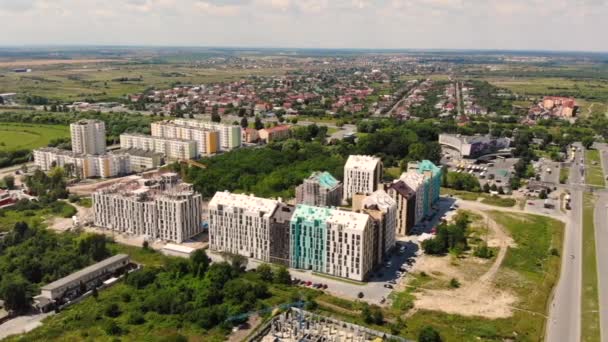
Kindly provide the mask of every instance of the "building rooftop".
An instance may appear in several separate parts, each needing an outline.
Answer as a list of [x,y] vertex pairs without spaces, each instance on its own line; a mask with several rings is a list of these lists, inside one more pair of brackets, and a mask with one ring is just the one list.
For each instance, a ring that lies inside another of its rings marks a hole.
[[415,191],[420,186],[425,183],[425,177],[421,174],[415,171],[409,171],[404,173],[400,176],[400,180],[401,180],[408,186]]
[[415,196],[416,192],[402,180],[395,180],[394,182],[389,185],[389,189],[393,189],[394,190],[402,196],[409,199],[410,198],[414,196]]
[[432,162],[428,160],[422,160],[422,161],[415,163],[411,163],[408,165],[408,169],[414,169],[418,171],[419,173],[423,173],[429,171],[435,176],[441,173],[441,169]]
[[345,169],[360,169],[368,171],[373,171],[381,161],[381,159],[377,157],[365,155],[350,155],[345,165]]
[[72,125],[81,125],[98,124],[105,124],[104,122],[100,120],[90,119],[82,119],[72,123]]
[[141,137],[149,139],[160,140],[171,141],[182,142],[191,144],[195,144],[196,142],[192,140],[185,139],[171,138],[153,136],[139,133],[124,133],[120,135],[122,136],[131,137]]
[[217,192],[209,203],[209,207],[217,208],[219,206],[241,208],[249,212],[262,212],[266,215],[272,215],[279,205],[279,201],[271,199],[256,197],[254,195],[236,194],[225,191],[223,192]]
[[332,176],[329,172],[323,171],[325,172],[313,172],[309,178],[306,180],[311,181],[313,181],[318,182],[320,186],[330,189],[335,187],[339,185],[340,183],[337,179]]
[[363,201],[363,207],[369,209],[377,209],[385,212],[390,208],[396,206],[395,200],[388,195],[384,190],[377,190],[371,194],[366,197]]
[[369,218],[369,216],[365,214],[331,208],[313,206],[300,204],[296,206],[296,209],[293,215],[293,218],[302,218],[303,220],[311,222],[316,220],[325,222],[336,225],[342,225],[344,229],[360,230],[364,230],[367,225]]
[[280,125],[278,126],[261,129],[269,133],[272,133],[282,131],[286,131],[290,129],[291,127],[287,125]]
[[42,287],[41,290],[51,291],[55,289],[69,284],[80,279],[86,275],[93,272],[103,269],[115,263],[129,260],[129,255],[125,254],[118,254],[104,260],[73,273],[65,277],[55,281]]

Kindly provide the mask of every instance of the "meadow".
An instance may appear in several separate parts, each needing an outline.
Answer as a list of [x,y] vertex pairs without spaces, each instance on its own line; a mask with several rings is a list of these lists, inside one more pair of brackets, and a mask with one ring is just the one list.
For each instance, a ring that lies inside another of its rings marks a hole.
[[0,151],[11,151],[25,149],[34,149],[40,147],[47,146],[50,141],[56,139],[69,137],[69,129],[67,126],[55,125],[29,124],[13,123],[0,123]]

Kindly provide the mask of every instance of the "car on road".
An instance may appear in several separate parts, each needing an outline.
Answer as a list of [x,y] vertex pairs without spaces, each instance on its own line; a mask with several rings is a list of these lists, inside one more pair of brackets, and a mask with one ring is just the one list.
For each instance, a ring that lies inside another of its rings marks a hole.
[[528,205],[534,205],[534,203],[532,202],[528,202]]
[[389,284],[385,284],[384,287],[389,289],[393,289],[393,286]]
[[397,282],[395,280],[391,280],[387,282],[390,284],[395,285]]

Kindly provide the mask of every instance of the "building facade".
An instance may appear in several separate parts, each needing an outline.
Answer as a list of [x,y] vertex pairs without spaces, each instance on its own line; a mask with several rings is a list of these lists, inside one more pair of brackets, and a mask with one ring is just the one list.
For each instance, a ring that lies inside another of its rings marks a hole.
[[313,172],[302,184],[296,187],[296,204],[305,204],[315,206],[324,206],[328,207],[341,205],[343,193],[343,184],[327,172]]
[[256,197],[252,195],[234,194],[227,192],[217,192],[209,203],[209,248],[216,251],[238,254],[270,263],[270,239],[271,225],[275,212],[280,206],[280,201]]
[[290,224],[295,208],[294,206],[288,205],[280,202],[277,209],[271,217],[269,233],[270,245],[270,255],[269,259],[271,263],[280,264],[289,267],[290,265]]
[[180,243],[202,232],[202,196],[194,191],[190,184],[179,182],[176,174],[169,173],[150,179],[151,178],[134,177],[123,182],[99,189],[92,194],[95,225],[115,232]]
[[354,194],[360,193],[366,195],[372,193],[378,189],[383,173],[383,167],[380,158],[362,155],[350,155],[346,163],[344,169],[344,184],[343,199],[346,200],[352,198]]
[[259,138],[263,141],[267,143],[286,139],[290,137],[290,126],[286,125],[281,125],[273,127],[266,128],[259,130]]
[[382,263],[385,257],[389,254],[396,244],[396,231],[397,213],[398,209],[396,201],[381,188],[368,196],[357,194],[353,198],[353,211],[364,213],[370,216],[372,223],[372,230],[373,234],[372,245],[373,264],[377,265]]
[[76,154],[90,154],[94,155],[103,154],[106,152],[106,135],[105,124],[103,121],[95,120],[81,120],[70,125],[72,151]]
[[291,221],[290,241],[291,261],[291,267],[311,270],[339,277],[347,278],[363,282],[368,276],[374,265],[372,223],[370,217],[366,214],[327,208],[316,207],[305,205],[297,205]]
[[155,137],[176,139],[185,140],[193,140],[196,144],[196,152],[197,156],[209,156],[215,154],[219,151],[219,131],[200,127],[193,127],[168,121],[163,121],[159,122],[155,122],[151,124],[151,135]]
[[162,153],[167,159],[175,160],[194,159],[197,155],[197,145],[195,141],[188,140],[148,136],[141,134],[122,134],[120,137],[120,141],[121,149],[132,149],[132,148],[160,153]]
[[423,161],[411,163],[408,164],[408,172],[416,172],[419,174],[424,176],[425,182],[424,215],[426,216],[430,215],[434,207],[439,202],[442,174],[442,170],[429,160],[423,160]]
[[48,147],[34,150],[33,152],[35,165],[40,169],[44,171],[48,171],[55,167],[61,167],[72,176],[79,178],[90,178],[97,177],[106,178],[126,175],[131,173],[131,162],[129,154],[117,152],[99,155],[93,155],[77,154],[71,151]]
[[494,138],[496,137],[478,135],[474,136],[465,136],[458,134],[450,134],[444,133],[439,135],[439,144],[445,147],[455,150],[464,158],[477,158],[486,154],[490,154],[509,147],[511,140],[508,138]]
[[179,125],[202,128],[219,132],[219,149],[222,151],[229,151],[242,146],[242,142],[241,127],[238,125],[231,125],[206,121],[183,119],[177,119],[172,122]]
[[141,149],[131,148],[129,149],[122,149],[112,152],[115,154],[125,154],[129,155],[130,163],[130,168],[132,172],[141,172],[157,168],[161,166],[164,162],[163,154],[155,152],[143,150]]
[[408,235],[416,222],[415,218],[416,212],[416,192],[411,188],[402,180],[398,180],[386,185],[386,193],[397,203],[396,228],[396,235],[401,236]]
[[415,225],[422,220],[425,215],[424,210],[424,206],[427,200],[425,189],[426,184],[424,176],[415,172],[405,172],[400,176],[399,180],[404,182],[415,194],[414,199],[415,204],[414,207],[414,212],[413,219]]

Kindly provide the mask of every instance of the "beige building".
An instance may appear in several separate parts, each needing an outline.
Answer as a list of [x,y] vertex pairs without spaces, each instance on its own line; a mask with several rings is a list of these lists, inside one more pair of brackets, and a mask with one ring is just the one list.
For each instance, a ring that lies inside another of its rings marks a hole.
[[129,149],[133,148],[160,153],[164,154],[166,158],[174,160],[193,159],[197,157],[197,146],[195,141],[170,138],[154,137],[141,134],[122,134],[120,137],[120,141],[121,149]]
[[282,125],[273,127],[267,128],[259,130],[259,137],[263,142],[269,143],[273,141],[277,141],[286,139],[290,137],[290,126],[286,125]]
[[179,182],[176,174],[169,173],[152,178],[132,177],[124,181],[98,190],[92,194],[95,226],[102,227],[120,233],[180,243],[202,232],[202,196],[194,191],[190,184]]
[[372,246],[375,265],[381,264],[383,260],[390,252],[396,244],[396,235],[397,215],[398,209],[396,201],[387,193],[382,189],[376,191],[368,196],[357,194],[353,197],[353,211],[368,214],[372,220],[373,241]]
[[80,121],[70,124],[71,142],[73,152],[77,154],[104,154],[106,151],[106,135],[105,124],[103,121],[95,120],[80,120]]
[[130,168],[132,172],[141,172],[157,168],[163,165],[164,160],[162,152],[160,153],[133,148],[128,149],[121,149],[113,152],[113,154],[125,154],[129,155],[130,163]]
[[354,194],[361,194],[368,195],[379,189],[379,185],[383,175],[383,167],[381,159],[376,157],[363,155],[350,155],[344,167],[344,184],[343,199],[346,200],[352,198]]
[[111,153],[99,155],[93,155],[77,154],[71,151],[54,148],[41,148],[33,151],[35,165],[40,169],[44,171],[48,171],[55,167],[62,167],[73,176],[79,178],[88,178],[97,177],[106,178],[125,175],[131,173],[131,167],[130,156],[125,153]]
[[203,128],[204,129],[218,131],[219,135],[219,150],[224,151],[229,151],[242,146],[241,127],[238,125],[231,125],[220,123],[187,119],[175,119],[172,123],[179,125],[191,127]]
[[219,145],[220,133],[218,130],[201,127],[193,127],[168,121],[163,121],[159,122],[155,122],[151,124],[151,135],[154,137],[168,138],[184,140],[193,140],[196,144],[196,152],[197,156],[207,156],[215,154],[219,151]]

